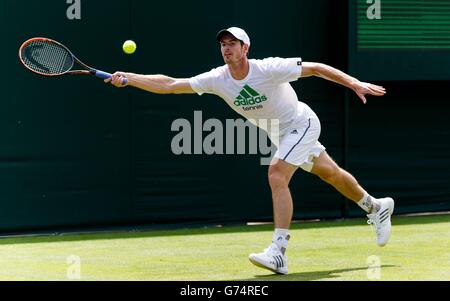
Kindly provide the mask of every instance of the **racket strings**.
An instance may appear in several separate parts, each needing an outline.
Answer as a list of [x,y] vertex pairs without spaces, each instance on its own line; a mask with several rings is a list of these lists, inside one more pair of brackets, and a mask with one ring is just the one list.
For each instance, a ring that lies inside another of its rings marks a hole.
[[64,73],[70,70],[74,63],[73,57],[69,51],[59,45],[46,41],[37,40],[30,43],[22,49],[22,59],[26,66],[35,71],[49,75],[55,75]]

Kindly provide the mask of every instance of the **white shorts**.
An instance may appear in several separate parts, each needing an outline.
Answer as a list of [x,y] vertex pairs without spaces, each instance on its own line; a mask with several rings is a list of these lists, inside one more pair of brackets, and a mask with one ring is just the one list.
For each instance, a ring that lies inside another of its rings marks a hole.
[[320,135],[321,129],[320,121],[315,114],[308,118],[292,124],[279,139],[279,145],[277,151],[274,156],[293,165],[298,166],[309,173],[313,167],[313,158],[318,156],[326,149],[318,140]]

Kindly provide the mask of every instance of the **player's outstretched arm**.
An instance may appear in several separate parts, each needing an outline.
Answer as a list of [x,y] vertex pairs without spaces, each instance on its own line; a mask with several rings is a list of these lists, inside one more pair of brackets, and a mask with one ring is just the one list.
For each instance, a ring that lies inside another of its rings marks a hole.
[[181,79],[173,78],[163,75],[143,75],[131,73],[121,72],[117,72],[113,74],[111,79],[104,80],[106,83],[111,82],[114,86],[119,87],[125,87],[122,83],[125,78],[128,80],[128,86],[132,86],[149,92],[160,94],[191,94],[196,92],[191,88],[188,79]]
[[302,62],[302,73],[301,77],[316,76],[332,81],[345,86],[353,90],[364,103],[368,102],[366,101],[365,95],[381,96],[385,95],[386,91],[384,87],[364,82],[361,82],[357,79],[337,69],[322,63],[306,62]]

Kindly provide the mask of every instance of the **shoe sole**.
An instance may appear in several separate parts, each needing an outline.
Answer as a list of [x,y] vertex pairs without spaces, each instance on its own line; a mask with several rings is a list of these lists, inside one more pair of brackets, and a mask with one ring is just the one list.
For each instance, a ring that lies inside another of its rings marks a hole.
[[250,257],[249,258],[250,262],[256,266],[264,269],[268,270],[277,274],[285,275],[289,273],[285,272],[284,272],[274,269],[270,268]]

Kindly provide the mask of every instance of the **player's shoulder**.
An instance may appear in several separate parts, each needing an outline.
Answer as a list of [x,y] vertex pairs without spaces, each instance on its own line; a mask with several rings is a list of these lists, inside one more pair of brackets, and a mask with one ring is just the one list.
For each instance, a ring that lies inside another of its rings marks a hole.
[[259,59],[252,59],[248,60],[251,61],[255,64],[260,65],[269,65],[280,61],[285,59],[286,58],[276,57],[265,57],[267,58]]
[[259,59],[252,59],[248,61],[252,62],[255,65],[264,70],[266,69],[270,69],[282,63],[285,59],[286,58],[278,57],[265,57],[267,58]]
[[209,71],[210,75],[214,77],[223,77],[227,75],[227,65],[223,65],[221,66],[220,66],[213,68]]
[[271,75],[272,70],[276,69],[277,67],[283,59],[284,58],[276,57],[265,57],[267,58],[259,59],[250,59],[249,61],[253,66],[253,70],[258,69],[261,73]]
[[193,78],[205,80],[210,80],[215,81],[219,80],[219,81],[225,78],[227,73],[226,72],[226,66],[220,66],[211,69],[195,76],[193,76]]
[[258,60],[254,60],[254,64],[258,65],[261,70],[270,70],[268,71],[274,70],[278,71],[279,70],[283,70],[288,69],[292,66],[301,65],[302,61],[303,60],[299,57],[291,57],[287,58],[279,57],[269,57],[262,59]]

